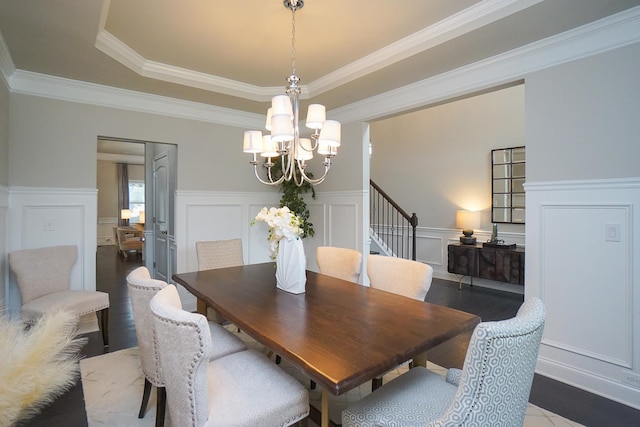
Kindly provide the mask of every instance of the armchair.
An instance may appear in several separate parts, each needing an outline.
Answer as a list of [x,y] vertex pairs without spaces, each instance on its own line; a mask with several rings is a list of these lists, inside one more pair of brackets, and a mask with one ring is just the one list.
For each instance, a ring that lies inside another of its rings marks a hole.
[[422,367],[416,367],[385,385],[343,411],[341,424],[345,427],[418,425],[429,427],[444,426],[522,426],[532,382],[545,320],[545,309],[542,301],[536,298],[528,298],[513,319],[495,322],[484,322],[478,325],[472,335],[462,370],[451,368],[445,378]]
[[65,245],[15,251],[9,254],[9,264],[16,277],[22,300],[22,304],[20,314],[23,321],[28,324],[34,324],[45,313],[52,311],[56,307],[69,312],[78,317],[91,313],[100,313],[100,324],[104,346],[108,346],[108,321],[109,295],[104,292],[95,291],[75,290],[70,290],[71,271],[77,259],[77,245]]

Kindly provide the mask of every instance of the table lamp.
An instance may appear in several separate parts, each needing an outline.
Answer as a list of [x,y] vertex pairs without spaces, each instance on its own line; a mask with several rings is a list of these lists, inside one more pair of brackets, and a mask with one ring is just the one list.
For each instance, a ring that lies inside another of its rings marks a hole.
[[474,211],[458,210],[456,213],[456,227],[462,230],[463,234],[460,238],[460,242],[463,244],[472,245],[476,244],[476,238],[472,236],[474,231],[472,230],[480,228],[481,212],[479,211]]
[[141,224],[145,224],[145,211],[140,211],[139,214],[139,223]]
[[129,224],[129,220],[131,219],[132,215],[132,213],[130,209],[122,209],[121,212],[121,218],[123,222],[123,225],[128,226]]

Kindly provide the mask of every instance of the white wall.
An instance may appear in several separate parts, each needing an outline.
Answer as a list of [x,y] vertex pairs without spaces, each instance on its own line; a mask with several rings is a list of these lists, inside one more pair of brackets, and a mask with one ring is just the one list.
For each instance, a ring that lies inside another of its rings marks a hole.
[[640,109],[640,43],[536,72],[526,77],[527,205],[526,228],[527,242],[525,294],[539,296],[547,305],[547,320],[539,357],[538,372],[640,409],[640,266],[638,262],[640,250],[640,127],[638,116]]
[[[445,104],[380,121],[371,123],[371,138],[373,150],[371,158],[371,178],[398,202],[407,212],[416,212],[420,221],[420,226],[455,229],[455,213],[457,209],[482,210],[481,230],[491,230],[491,149],[525,145],[524,85],[513,87]],[[524,226],[514,226],[516,231],[524,232]]]
[[[460,231],[455,228],[455,213],[457,209],[478,210],[482,212],[481,228],[474,233],[479,243],[488,240],[491,232],[491,149],[525,145],[524,84],[511,87],[371,123],[372,154],[371,159],[371,178],[408,212],[417,214],[419,221],[417,231],[417,259],[434,267],[434,276],[456,281],[460,277],[447,272],[447,245],[459,241]],[[499,236],[507,243],[525,244],[523,224],[499,224]],[[508,284],[475,278],[473,284],[522,293],[522,286]]]

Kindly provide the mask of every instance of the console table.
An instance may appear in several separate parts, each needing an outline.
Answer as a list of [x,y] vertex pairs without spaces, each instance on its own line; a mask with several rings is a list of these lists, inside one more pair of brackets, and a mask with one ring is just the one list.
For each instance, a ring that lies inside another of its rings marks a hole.
[[[525,253],[524,248],[507,248],[483,247],[482,244],[468,245],[457,243],[448,244],[448,272],[465,276],[476,277],[515,284],[524,285],[524,275]],[[459,285],[461,287],[461,277]]]

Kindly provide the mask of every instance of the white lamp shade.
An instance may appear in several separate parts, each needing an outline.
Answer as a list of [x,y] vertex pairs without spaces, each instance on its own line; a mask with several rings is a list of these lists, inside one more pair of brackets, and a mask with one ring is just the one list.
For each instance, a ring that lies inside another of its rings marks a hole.
[[336,155],[337,153],[337,147],[333,147],[319,140],[318,145],[318,149],[317,151],[319,155],[325,155],[323,156],[332,155]]
[[456,228],[466,230],[470,230],[479,229],[481,220],[481,211],[476,211],[458,210],[456,213]]
[[276,157],[280,155],[277,151],[277,144],[270,135],[264,135],[262,138],[262,143],[263,149],[261,153],[261,157]]
[[243,148],[244,153],[259,153],[263,151],[262,131],[245,131],[244,133]]
[[341,126],[340,122],[333,120],[326,120],[323,124],[320,132],[319,141],[324,144],[328,145],[332,147],[336,147],[340,146],[341,142]]
[[291,141],[294,137],[294,132],[293,123],[290,116],[286,114],[273,114],[271,120],[271,139],[276,142]]
[[145,211],[140,211],[139,214],[139,223],[144,224],[145,222]]
[[279,115],[288,115],[293,120],[293,110],[290,98],[286,95],[278,95],[272,98],[272,116]]
[[130,209],[122,209],[121,212],[121,219],[131,219],[132,215],[132,213]]
[[296,143],[295,159],[304,161],[313,159],[313,153],[311,140],[307,138],[301,138],[298,143]]
[[318,104],[309,104],[308,111],[306,119],[306,127],[312,129],[321,129],[323,123],[326,119],[325,106]]
[[269,131],[271,131],[271,120],[273,108],[269,108],[267,111],[267,115],[266,119],[265,128]]

